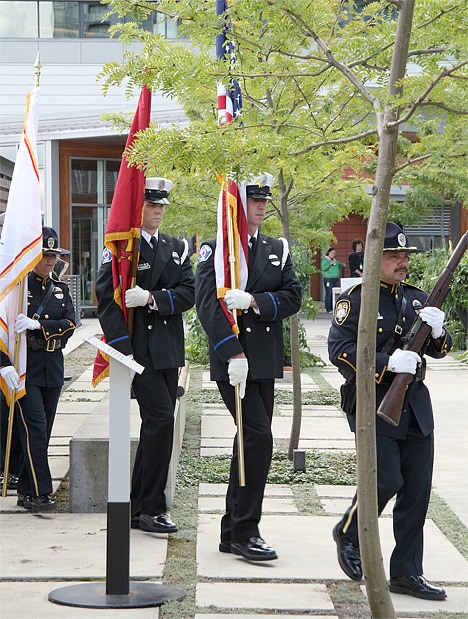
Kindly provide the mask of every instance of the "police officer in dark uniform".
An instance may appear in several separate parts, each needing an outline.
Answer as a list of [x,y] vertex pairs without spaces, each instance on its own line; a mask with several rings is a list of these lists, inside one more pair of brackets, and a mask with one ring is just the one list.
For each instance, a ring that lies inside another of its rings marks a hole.
[[20,473],[18,484],[18,505],[34,512],[48,511],[54,508],[54,502],[49,496],[52,491],[52,481],[48,460],[48,446],[58,403],[64,381],[64,370],[63,349],[75,329],[75,309],[66,284],[53,279],[51,275],[58,256],[70,253],[59,247],[57,232],[49,227],[42,227],[43,239],[42,259],[28,275],[28,314],[18,314],[14,327],[15,332],[20,333],[26,332],[27,344],[26,395],[18,400],[16,412],[23,451],[24,463]]
[[106,249],[96,286],[98,302],[98,316],[108,344],[126,355],[132,355],[145,369],[141,375],[136,374],[132,384],[134,393],[140,407],[141,424],[140,439],[133,469],[131,495],[132,527],[147,531],[161,533],[174,533],[178,528],[166,512],[165,490],[173,443],[174,411],[176,400],[179,369],[185,364],[184,335],[182,313],[194,305],[194,276],[190,261],[187,241],[158,232],[173,183],[165,178],[147,178],[144,196],[140,251],[135,287],[126,291],[125,301],[127,308],[134,308],[133,331],[130,335],[121,309],[114,300],[111,255]]
[[[408,273],[408,255],[418,249],[410,246],[407,237],[397,224],[389,222],[386,229],[383,253],[377,326],[376,369],[376,404],[380,404],[396,373],[408,373],[416,375],[409,388],[400,423],[396,428],[377,416],[376,423],[378,505],[379,516],[392,496],[397,496],[393,514],[394,535],[396,544],[390,559],[390,591],[430,600],[441,600],[446,598],[445,590],[428,582],[423,576],[423,528],[427,512],[431,489],[434,448],[434,419],[429,391],[423,381],[423,364],[418,354],[401,349],[401,338],[409,331],[418,311],[422,320],[432,327],[431,336],[424,354],[437,358],[445,357],[451,348],[451,338],[443,326],[445,313],[434,306],[421,309],[427,298],[426,293],[404,281]],[[355,380],[357,335],[361,298],[361,283],[342,293],[337,302],[328,339],[329,358],[347,381],[342,387],[342,407],[348,414],[348,421],[352,431],[356,432],[356,411],[352,394]],[[355,494],[352,504],[334,529],[333,536],[337,546],[339,564],[348,577],[358,581],[363,577],[359,547],[357,518],[358,498]]]
[[301,305],[301,286],[293,268],[286,240],[264,236],[257,230],[265,217],[267,201],[271,199],[271,189],[274,179],[269,173],[249,180],[246,187],[249,247],[254,255],[249,258],[249,273],[246,290],[232,289],[225,294],[225,302],[229,310],[243,310],[238,318],[239,338],[235,336],[217,298],[214,264],[215,240],[202,243],[196,277],[196,305],[199,318],[209,338],[211,379],[216,381],[225,404],[235,420],[235,385],[239,384],[242,398],[245,468],[245,487],[239,487],[237,434],[234,440],[229,483],[226,499],[226,512],[222,519],[219,551],[239,555],[249,560],[271,560],[277,558],[276,552],[261,538],[258,526],[260,521],[264,491],[271,460],[273,442],[271,428],[274,400],[275,378],[283,377],[283,348],[282,319],[297,313]]

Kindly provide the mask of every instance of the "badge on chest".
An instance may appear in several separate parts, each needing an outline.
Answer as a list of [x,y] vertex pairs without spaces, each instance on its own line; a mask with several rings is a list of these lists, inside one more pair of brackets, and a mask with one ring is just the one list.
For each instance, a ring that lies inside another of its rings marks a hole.
[[151,269],[151,265],[149,263],[145,262],[142,262],[138,264],[137,270],[140,271],[150,270]]

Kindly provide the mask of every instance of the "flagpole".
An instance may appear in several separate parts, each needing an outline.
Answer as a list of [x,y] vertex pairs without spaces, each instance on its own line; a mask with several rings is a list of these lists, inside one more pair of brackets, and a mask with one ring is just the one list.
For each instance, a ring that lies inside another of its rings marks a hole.
[[[4,478],[2,492],[2,497],[7,497],[9,467],[10,459],[15,407],[16,399],[16,389],[10,389],[10,398],[8,422],[6,445],[4,467]],[[27,275],[19,282],[19,291],[17,315],[23,312],[25,308],[23,307],[25,282]],[[15,371],[18,371],[19,361],[19,354],[21,338],[21,333],[16,333],[15,337],[14,360],[13,364]],[[36,89],[39,85],[41,69],[40,54],[38,51],[34,67],[34,86]]]
[[[242,401],[240,395],[240,384],[236,384],[235,389],[236,421],[237,431],[238,467],[239,486],[244,487],[245,483],[244,443],[243,432]],[[226,178],[225,189],[226,217],[227,227],[227,234],[229,257],[230,274],[231,282],[231,288],[236,288],[235,258],[234,237],[233,226],[230,206],[228,200],[228,187]],[[233,310],[233,318],[237,326],[237,310]]]
[[[16,400],[15,395],[16,389],[10,389],[10,398],[8,422],[4,469],[4,478],[2,492],[2,497],[6,497],[7,493],[9,466],[13,428],[14,416],[14,412]],[[14,360],[13,365],[16,372],[18,370],[19,360],[20,339],[21,335],[20,333],[15,333],[15,337]],[[23,312],[23,303],[25,280],[27,278],[23,278],[19,284],[19,294],[17,315]]]

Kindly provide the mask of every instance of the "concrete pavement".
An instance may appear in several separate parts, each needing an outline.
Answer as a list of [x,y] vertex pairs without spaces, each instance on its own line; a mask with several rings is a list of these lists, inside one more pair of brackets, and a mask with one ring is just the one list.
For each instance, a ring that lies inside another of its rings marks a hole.
[[[353,488],[346,486],[315,486],[323,510],[320,516],[300,516],[290,486],[268,485],[261,527],[262,535],[277,549],[278,561],[255,564],[218,552],[218,533],[225,489],[224,484],[200,484],[198,509],[196,619],[293,617],[300,619],[310,616],[346,617],[335,609],[326,584],[332,581],[348,580],[338,566],[331,530],[352,496]],[[105,578],[106,514],[66,514],[33,515],[16,506],[16,496],[11,493],[0,504],[1,541],[0,550],[0,608],[2,617],[94,617],[107,612],[58,605],[48,602],[47,594],[54,589],[87,580]],[[468,523],[468,494],[466,440],[468,436],[468,418],[466,390],[467,368],[450,358],[442,361],[429,360],[427,378],[433,399],[436,418],[436,449],[434,492],[443,499],[466,527]],[[468,562],[431,520],[426,525],[425,575],[431,580],[444,583],[449,599],[439,603],[391,594],[399,616],[412,617],[421,612],[468,613]],[[82,380],[63,392],[51,443],[50,458],[56,488],[67,472],[69,441],[105,394],[105,388],[94,392],[88,381]],[[329,406],[305,406],[300,447],[347,452],[355,447],[346,420],[338,408]],[[167,549],[167,537],[131,530],[131,578],[161,582]],[[221,405],[205,404],[202,411],[201,454],[206,456],[229,452],[234,430],[231,418]],[[312,351],[327,361],[326,344],[330,315],[320,313],[316,320],[305,322],[308,343]],[[289,437],[291,406],[279,406],[273,424],[275,439]],[[389,508],[380,521],[383,554],[385,567],[393,545]],[[98,333],[99,327],[97,320],[86,319],[73,337],[67,352],[81,344],[83,336]],[[121,617],[159,617],[158,608],[111,611]],[[336,389],[342,381],[338,373],[328,362],[321,374]],[[303,390],[311,391],[317,388],[310,376],[304,376]],[[287,381],[278,381],[278,389],[291,389]],[[213,388],[205,374],[203,387]]]

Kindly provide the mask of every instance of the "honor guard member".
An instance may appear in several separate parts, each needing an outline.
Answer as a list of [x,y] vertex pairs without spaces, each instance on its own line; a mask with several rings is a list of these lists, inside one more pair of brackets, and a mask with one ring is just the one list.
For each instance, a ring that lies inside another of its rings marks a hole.
[[237,433],[234,439],[229,482],[226,498],[226,511],[221,523],[220,551],[239,555],[248,560],[256,561],[277,559],[277,553],[260,536],[259,527],[265,486],[271,461],[273,441],[271,427],[273,411],[275,378],[283,377],[283,345],[282,320],[298,312],[301,305],[301,285],[294,271],[286,240],[273,238],[260,233],[258,229],[265,217],[267,200],[271,200],[272,175],[264,174],[250,180],[246,187],[249,254],[249,273],[246,290],[232,289],[225,294],[226,307],[232,311],[241,310],[238,317],[239,337],[235,336],[217,298],[214,264],[215,240],[204,242],[201,247],[196,275],[196,305],[199,318],[209,338],[211,379],[216,381],[223,400],[232,416],[236,420],[235,385],[239,384],[242,401],[245,467],[245,486],[239,487]]
[[[25,386],[26,394],[18,400],[16,412],[24,459],[18,482],[18,505],[34,512],[53,510],[55,504],[49,495],[52,491],[52,480],[48,460],[48,447],[59,399],[64,381],[64,367],[63,350],[75,329],[75,310],[67,285],[63,282],[57,282],[51,276],[58,256],[69,254],[68,250],[60,249],[56,231],[49,227],[42,227],[43,239],[42,258],[28,275],[28,308],[27,315],[19,314],[15,320],[14,329],[16,333],[26,332],[27,350],[27,361]],[[2,365],[8,359],[2,354]],[[16,373],[12,366],[10,372]]]
[[[419,250],[409,246],[408,238],[396,223],[387,222],[382,261],[376,341],[376,403],[378,408],[396,373],[409,373],[415,376],[409,387],[400,423],[396,428],[377,416],[376,427],[378,512],[379,516],[390,499],[396,495],[393,519],[395,546],[390,559],[390,591],[430,600],[443,600],[447,596],[443,589],[428,582],[423,576],[423,531],[431,490],[434,449],[434,422],[430,394],[424,382],[424,362],[416,352],[402,350],[402,339],[411,327],[417,315],[433,329],[426,348],[422,353],[438,359],[446,356],[451,347],[451,338],[443,326],[445,314],[439,308],[423,306],[427,298],[426,292],[404,282],[408,274],[408,255]],[[351,431],[356,432],[355,385],[357,333],[361,299],[361,283],[344,292],[337,301],[328,339],[329,358],[347,381],[341,388],[343,409],[347,414]],[[363,577],[359,546],[357,517],[358,499],[356,494],[351,505],[333,531],[340,566],[349,578],[358,581]]]
[[140,437],[132,475],[131,500],[132,528],[159,533],[174,533],[178,529],[166,512],[165,490],[173,443],[174,413],[177,391],[179,368],[185,364],[184,337],[182,313],[194,305],[194,277],[190,261],[187,241],[161,233],[159,229],[173,184],[170,180],[163,178],[147,178],[144,196],[142,225],[135,287],[126,291],[125,302],[127,308],[134,308],[133,331],[130,336],[121,308],[114,300],[111,254],[105,249],[96,287],[98,316],[108,344],[124,354],[133,356],[145,369],[143,373],[134,377],[132,387],[140,409],[141,423]]

